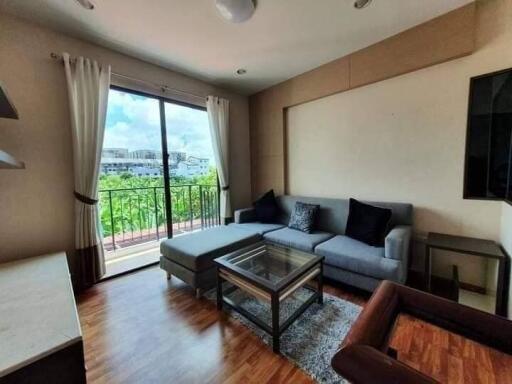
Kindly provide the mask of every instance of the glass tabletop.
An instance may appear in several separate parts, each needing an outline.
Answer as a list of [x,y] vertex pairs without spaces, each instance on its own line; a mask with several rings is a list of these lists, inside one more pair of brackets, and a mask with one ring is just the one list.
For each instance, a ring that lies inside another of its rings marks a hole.
[[223,257],[216,260],[222,260],[224,266],[235,267],[240,270],[259,277],[273,284],[277,284],[287,277],[301,270],[322,259],[321,257],[294,249],[263,242],[259,243]]

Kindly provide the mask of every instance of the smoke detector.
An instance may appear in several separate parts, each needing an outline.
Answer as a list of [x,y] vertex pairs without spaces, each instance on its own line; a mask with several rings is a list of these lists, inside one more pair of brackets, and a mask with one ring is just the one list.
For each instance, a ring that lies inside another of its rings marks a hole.
[[220,14],[228,21],[234,23],[240,23],[245,21],[249,19],[253,14],[255,10],[255,5],[253,0],[215,0],[215,4]]

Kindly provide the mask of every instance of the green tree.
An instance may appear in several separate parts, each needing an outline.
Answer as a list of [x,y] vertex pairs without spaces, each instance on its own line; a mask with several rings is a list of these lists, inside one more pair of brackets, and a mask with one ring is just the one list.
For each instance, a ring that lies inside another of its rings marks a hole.
[[[118,175],[101,175],[99,180],[100,216],[104,236],[109,236],[113,233],[134,232],[152,228],[164,225],[166,221],[165,198],[163,176],[135,176],[130,173],[123,173]],[[218,206],[217,199],[217,173],[215,167],[210,167],[208,174],[192,178],[180,177],[170,177],[171,191],[172,214],[174,223],[186,223],[191,219],[207,218],[211,219],[217,217]]]

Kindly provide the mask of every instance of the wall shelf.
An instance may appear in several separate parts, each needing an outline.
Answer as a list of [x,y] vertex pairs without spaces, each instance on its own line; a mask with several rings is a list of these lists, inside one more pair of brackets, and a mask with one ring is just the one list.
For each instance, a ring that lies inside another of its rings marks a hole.
[[13,157],[4,151],[0,150],[0,169],[22,169],[26,168],[24,162],[18,160]]

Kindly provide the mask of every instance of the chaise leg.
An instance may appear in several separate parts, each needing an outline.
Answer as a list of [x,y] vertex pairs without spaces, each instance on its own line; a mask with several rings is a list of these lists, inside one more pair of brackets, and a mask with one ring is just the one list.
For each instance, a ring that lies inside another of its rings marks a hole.
[[167,280],[171,280],[172,275],[170,274],[172,273],[167,272]]
[[202,290],[200,288],[196,288],[195,290],[195,294],[197,299],[201,298],[202,294]]

